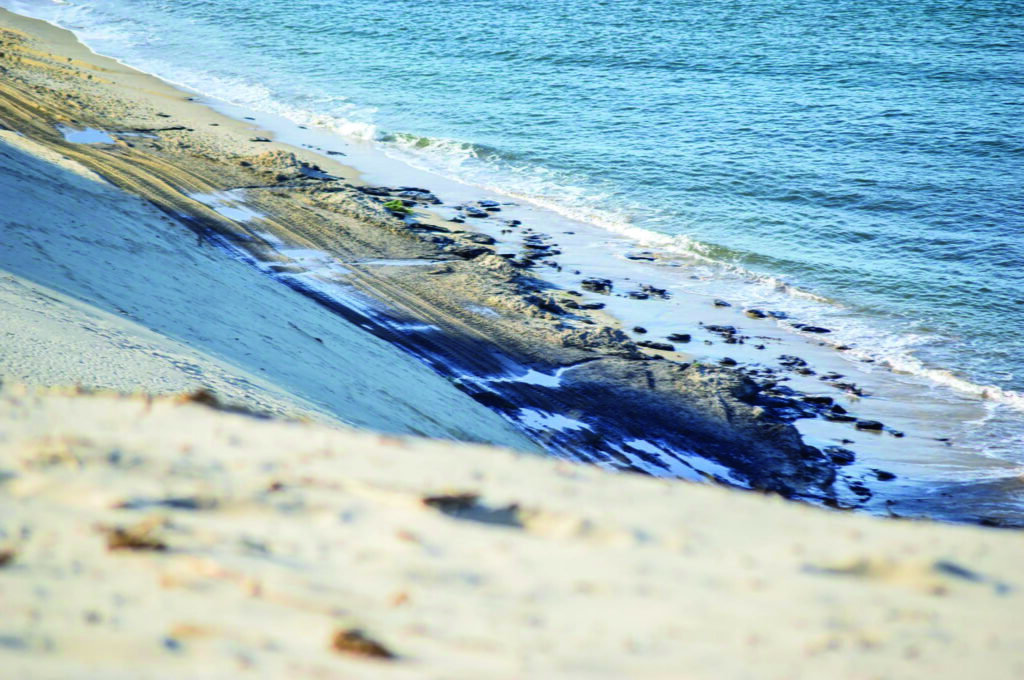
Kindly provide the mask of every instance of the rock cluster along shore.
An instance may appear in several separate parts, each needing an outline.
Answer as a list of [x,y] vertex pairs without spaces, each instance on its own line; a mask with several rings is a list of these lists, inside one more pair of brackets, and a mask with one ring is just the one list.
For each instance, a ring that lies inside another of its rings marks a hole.
[[[164,98],[156,106],[148,89],[165,87],[138,73],[128,86],[83,78],[87,66],[49,57],[27,62],[17,56],[26,49],[26,38],[5,32],[1,63],[9,76],[0,86],[0,115],[5,125],[90,167],[113,183],[145,198],[196,233],[200,246],[218,245],[266,264],[268,274],[336,314],[401,347],[447,377],[475,399],[502,414],[555,454],[614,468],[668,476],[696,474],[730,483],[834,503],[835,457],[803,443],[791,422],[799,416],[841,414],[805,401],[799,393],[787,393],[775,378],[736,365],[707,366],[673,357],[674,344],[653,339],[636,342],[599,311],[604,303],[577,301],[578,291],[556,289],[530,271],[545,264],[557,268],[558,243],[517,220],[503,220],[498,202],[481,200],[459,206],[449,222],[429,217],[421,209],[444,201],[426,187],[365,185],[343,167],[273,142],[255,141],[250,128],[219,117],[167,89],[181,101],[173,111]],[[347,264],[338,283],[370,296],[372,311],[306,283],[307,269],[280,252],[267,234],[285,243],[320,250]],[[259,225],[235,220],[192,198],[193,194],[232,191],[261,212]],[[668,292],[648,284],[617,292],[613,281],[581,275],[581,289],[657,300]],[[109,130],[116,143],[94,145],[69,143],[53,127],[59,123]],[[508,252],[506,243],[461,226],[483,219],[502,220],[503,232],[519,235],[520,251]],[[361,266],[360,261],[404,258],[436,261],[430,267]],[[564,369],[559,384],[537,384],[509,379],[533,369],[549,375]],[[151,137],[124,136],[116,131],[146,127]],[[719,464],[718,473],[695,468],[702,459]],[[744,341],[741,332],[722,330],[724,340]],[[679,333],[672,342],[688,342],[689,334]],[[170,126],[164,115],[188,124]]]

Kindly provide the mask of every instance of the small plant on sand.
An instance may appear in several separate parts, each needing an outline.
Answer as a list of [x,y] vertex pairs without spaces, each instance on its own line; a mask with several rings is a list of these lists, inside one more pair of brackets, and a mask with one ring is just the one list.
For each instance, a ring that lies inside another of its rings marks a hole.
[[402,201],[398,199],[394,199],[384,203],[383,207],[392,212],[399,213],[404,215],[411,214],[412,210],[404,205]]

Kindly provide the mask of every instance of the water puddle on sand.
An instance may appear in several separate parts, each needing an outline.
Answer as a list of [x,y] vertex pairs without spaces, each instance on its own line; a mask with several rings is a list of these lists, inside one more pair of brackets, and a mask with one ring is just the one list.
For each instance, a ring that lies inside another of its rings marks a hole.
[[446,260],[428,259],[375,259],[373,260],[365,260],[353,262],[350,264],[357,265],[390,266],[423,266],[439,264]]
[[106,132],[95,128],[76,129],[65,125],[58,125],[57,128],[61,133],[66,141],[79,144],[112,144],[116,143],[116,139]]
[[221,215],[236,222],[247,223],[264,218],[265,215],[248,207],[245,203],[243,198],[230,191],[224,192],[198,193],[188,194],[189,198],[197,201],[212,209]]

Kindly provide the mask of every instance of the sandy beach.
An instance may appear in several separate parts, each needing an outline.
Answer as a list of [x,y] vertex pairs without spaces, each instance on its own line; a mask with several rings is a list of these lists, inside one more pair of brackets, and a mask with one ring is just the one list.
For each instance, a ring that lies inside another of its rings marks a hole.
[[[835,381],[826,398],[794,361],[789,391],[777,389],[783,374],[735,364],[778,337],[755,338],[725,324],[743,311],[716,306],[695,337],[716,339],[711,361],[680,339],[664,348],[629,329],[627,302],[661,295],[653,283],[617,299],[595,263],[580,291],[567,278],[575,255],[544,265],[561,246],[481,201],[462,200],[454,222],[433,209],[442,200],[421,186],[383,185],[328,156],[277,140],[254,122],[228,117],[166,83],[87,50],[68,31],[0,10],[0,666],[18,678],[255,677],[282,678],[899,678],[1024,677],[1020,567],[1024,542],[1017,526],[1005,508],[981,504],[986,484],[921,483],[912,472],[945,443],[903,428],[893,401],[860,399],[873,384]],[[1000,486],[1021,487],[1009,463],[986,462]],[[889,466],[876,442],[905,441],[913,445]],[[946,471],[976,464],[955,448],[942,460]],[[822,373],[835,348],[807,344]],[[940,516],[969,526],[902,519]]]

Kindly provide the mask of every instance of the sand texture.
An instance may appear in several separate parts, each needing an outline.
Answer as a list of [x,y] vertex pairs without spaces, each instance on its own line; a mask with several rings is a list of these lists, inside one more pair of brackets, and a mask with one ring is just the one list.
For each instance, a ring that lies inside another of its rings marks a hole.
[[[174,399],[46,393],[7,388],[0,399],[0,545],[10,555],[0,570],[0,668],[18,678],[264,677],[285,678],[963,678],[1010,679],[1024,673],[1021,564],[1024,536],[1002,530],[882,520],[815,509],[771,497],[598,470],[504,451],[253,419]],[[334,635],[355,629],[394,657],[345,639],[333,646]]]
[[[551,289],[497,254],[467,254],[481,235],[434,223],[424,226],[390,215],[351,169],[257,137],[262,133],[196,103],[171,86],[87,51],[66,31],[0,12],[0,678],[508,678],[866,679],[1024,677],[1023,533],[1011,530],[876,518],[786,501],[782,494],[847,507],[834,493],[836,466],[761,400],[759,386],[737,370],[684,364],[681,354],[640,349],[600,310],[568,314]],[[740,482],[767,494],[612,471],[642,469],[652,474]],[[58,125],[101,129],[98,142],[66,140]],[[417,266],[380,265],[402,258]]]

